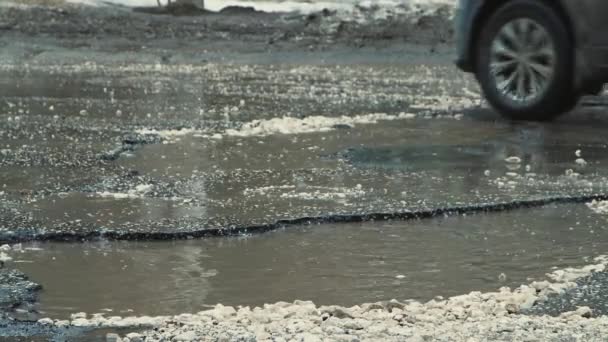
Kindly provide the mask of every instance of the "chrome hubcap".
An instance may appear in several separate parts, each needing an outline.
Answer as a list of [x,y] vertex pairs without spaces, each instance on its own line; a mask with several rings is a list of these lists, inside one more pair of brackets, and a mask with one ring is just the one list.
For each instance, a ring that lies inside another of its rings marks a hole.
[[525,105],[535,102],[547,89],[553,78],[556,59],[556,54],[553,41],[547,31],[535,21],[521,18],[512,21],[505,24],[496,36],[491,45],[490,66],[491,75],[494,79],[494,83],[498,92],[508,99],[520,105]]

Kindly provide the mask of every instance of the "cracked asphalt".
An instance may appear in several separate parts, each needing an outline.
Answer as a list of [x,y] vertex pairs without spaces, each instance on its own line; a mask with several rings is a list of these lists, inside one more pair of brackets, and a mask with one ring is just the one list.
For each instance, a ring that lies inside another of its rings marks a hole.
[[[98,66],[77,68],[58,66],[3,66],[1,142],[3,219],[0,240],[43,239],[96,236],[101,232],[116,236],[137,232],[166,234],[269,225],[281,220],[338,215],[411,212],[558,198],[602,196],[606,192],[605,143],[601,133],[603,123],[596,107],[588,108],[552,124],[516,124],[503,121],[474,98],[475,85],[468,77],[456,73],[446,60],[443,65],[305,66],[280,65],[260,66],[213,64],[199,67],[134,65],[126,67]],[[349,123],[348,118],[380,112],[386,116],[374,123]],[[336,121],[332,126],[299,133],[319,116]],[[255,120],[266,122],[280,120],[267,130],[248,135]],[[588,161],[584,166],[576,163],[578,149]],[[504,161],[514,156],[522,160],[514,164]],[[294,131],[281,132],[296,124]]]

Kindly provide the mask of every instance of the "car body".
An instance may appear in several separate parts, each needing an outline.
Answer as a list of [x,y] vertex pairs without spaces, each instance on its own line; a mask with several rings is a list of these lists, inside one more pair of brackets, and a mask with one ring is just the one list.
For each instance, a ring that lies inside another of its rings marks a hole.
[[[526,18],[526,11],[531,11],[532,17],[541,18],[543,8],[552,13],[559,21],[563,27],[563,32],[569,36],[569,49],[562,48],[560,53],[570,50],[572,63],[566,64],[570,70],[566,70],[571,74],[571,92],[581,95],[599,92],[604,83],[608,82],[608,0],[459,0],[457,11],[455,18],[456,58],[456,64],[462,71],[478,74],[479,66],[477,57],[480,46],[480,37],[491,24],[495,14],[503,9],[511,15],[510,19]],[[542,29],[544,20],[537,20]],[[492,41],[486,40],[486,45]],[[545,25],[552,27],[551,23]]]

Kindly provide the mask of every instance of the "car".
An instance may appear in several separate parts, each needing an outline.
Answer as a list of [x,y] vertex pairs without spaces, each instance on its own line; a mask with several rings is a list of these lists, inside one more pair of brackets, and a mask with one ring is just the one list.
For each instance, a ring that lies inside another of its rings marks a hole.
[[539,121],[550,120],[573,109],[582,96],[600,94],[608,80],[608,0],[459,0],[455,20],[456,64],[461,70],[474,74],[488,103],[501,114],[510,119]]

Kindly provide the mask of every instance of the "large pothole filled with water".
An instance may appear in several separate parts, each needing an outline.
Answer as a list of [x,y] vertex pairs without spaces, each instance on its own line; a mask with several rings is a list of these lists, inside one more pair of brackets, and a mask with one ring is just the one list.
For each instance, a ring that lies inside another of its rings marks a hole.
[[49,243],[24,244],[21,252],[11,250],[13,261],[9,264],[28,274],[32,280],[43,285],[39,310],[44,317],[65,318],[76,312],[103,313],[122,315],[164,315],[200,311],[216,304],[257,306],[280,301],[311,300],[319,304],[352,305],[391,299],[407,299],[428,300],[438,295],[447,296],[457,295],[475,290],[488,291],[504,286],[517,286],[535,279],[543,279],[545,274],[555,267],[579,266],[588,263],[591,257],[605,253],[608,246],[608,232],[605,228],[605,218],[592,212],[584,205],[557,205],[534,209],[524,209],[510,212],[450,217],[416,221],[321,225],[296,227],[253,236],[174,241],[103,241],[84,243]]

